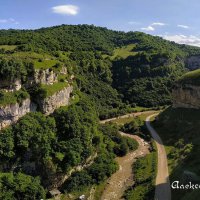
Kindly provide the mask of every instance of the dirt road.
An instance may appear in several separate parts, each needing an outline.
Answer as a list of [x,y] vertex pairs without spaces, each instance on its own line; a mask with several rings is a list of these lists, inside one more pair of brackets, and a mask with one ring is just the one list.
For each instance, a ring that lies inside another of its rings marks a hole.
[[146,119],[146,125],[148,129],[155,141],[157,147],[158,157],[158,163],[157,170],[158,168],[157,174],[156,181],[155,200],[171,200],[171,191],[169,178],[168,167],[167,158],[165,150],[165,148],[161,139],[150,123],[150,119],[157,114],[153,114],[155,115],[148,116]]
[[120,133],[121,135],[129,137],[134,139],[138,142],[139,146],[137,150],[129,153],[126,156],[122,157],[117,157],[116,160],[119,165],[119,170],[110,177],[101,198],[101,200],[120,200],[125,190],[134,183],[132,169],[132,165],[136,158],[144,156],[149,153],[149,144],[147,143],[141,138],[135,135],[126,134],[121,132]]
[[148,114],[149,113],[150,114],[154,111],[146,111],[142,112],[137,112],[131,113],[117,117],[112,118],[104,120],[101,120],[100,123],[103,124],[107,122],[109,122],[113,121],[117,119],[121,119],[131,117],[135,117],[139,116],[143,114]]

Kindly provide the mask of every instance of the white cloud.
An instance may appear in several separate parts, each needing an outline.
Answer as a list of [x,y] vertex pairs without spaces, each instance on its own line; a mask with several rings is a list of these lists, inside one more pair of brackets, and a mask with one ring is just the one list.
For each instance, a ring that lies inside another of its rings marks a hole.
[[8,18],[10,19],[0,19],[0,24],[7,24],[5,23],[12,24],[17,24],[15,25],[19,24],[19,22],[12,18]]
[[185,25],[177,25],[177,27],[185,29],[189,29],[189,26]]
[[180,44],[185,44],[189,45],[196,46],[200,47],[200,36],[188,35],[190,36],[182,35],[166,35],[162,36],[163,38],[168,40],[173,41]]
[[150,26],[142,28],[141,29],[141,30],[146,31],[154,31],[156,29],[154,27]]
[[77,15],[79,11],[79,7],[74,5],[60,5],[58,6],[52,7],[52,11],[57,14],[66,15]]
[[146,27],[142,28],[141,29],[141,30],[146,31],[155,31],[155,27],[158,26],[166,26],[167,24],[160,22],[153,22],[153,23]]
[[160,22],[155,22],[150,25],[152,26],[165,26],[167,24]]

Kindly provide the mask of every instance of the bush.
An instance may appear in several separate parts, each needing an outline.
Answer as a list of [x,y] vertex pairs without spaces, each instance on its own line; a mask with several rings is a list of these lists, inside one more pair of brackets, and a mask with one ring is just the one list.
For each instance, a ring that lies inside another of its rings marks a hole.
[[0,176],[0,199],[11,200],[20,200],[18,199],[30,200],[45,199],[45,192],[44,188],[40,185],[40,181],[38,178],[34,178],[30,176],[20,173],[14,175],[11,173],[1,173]]
[[87,171],[83,170],[85,171],[77,172],[73,173],[71,177],[66,181],[62,187],[62,190],[69,192],[75,191],[79,191],[83,189],[84,187],[89,186],[93,183],[92,177],[87,173]]

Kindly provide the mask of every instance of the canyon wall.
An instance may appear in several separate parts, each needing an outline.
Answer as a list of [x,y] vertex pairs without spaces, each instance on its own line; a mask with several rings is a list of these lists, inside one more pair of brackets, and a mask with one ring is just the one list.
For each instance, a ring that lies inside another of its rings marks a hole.
[[62,106],[66,106],[69,105],[70,95],[73,90],[73,88],[72,86],[68,86],[62,90],[57,92],[53,95],[44,99],[39,99],[38,102],[39,107],[42,113],[48,115],[54,112],[54,110]]
[[0,130],[14,123],[18,120],[25,115],[30,112],[36,111],[36,105],[29,100],[31,99],[26,99],[21,102],[22,103],[17,103],[9,105],[3,106],[0,107]]
[[45,69],[47,70],[35,70],[34,75],[34,81],[37,85],[37,83],[45,84],[49,85],[54,83],[57,82],[57,75],[54,71],[50,69]]
[[200,86],[197,86],[189,84],[183,84],[177,83],[173,89],[172,93],[173,101],[173,107],[177,108],[181,107],[184,108],[192,108],[199,109],[200,107]]
[[195,70],[200,68],[200,55],[194,55],[196,56],[191,56],[187,58],[185,62],[186,66],[189,70]]

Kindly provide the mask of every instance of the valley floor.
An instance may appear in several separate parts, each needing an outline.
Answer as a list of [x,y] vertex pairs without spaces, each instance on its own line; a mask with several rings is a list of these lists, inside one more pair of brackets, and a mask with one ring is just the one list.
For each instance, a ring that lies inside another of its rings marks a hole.
[[133,185],[134,179],[133,181],[132,165],[136,158],[145,156],[145,155],[149,153],[149,145],[141,138],[139,136],[128,134],[121,132],[121,135],[132,138],[138,142],[139,146],[137,150],[129,153],[126,156],[122,157],[117,157],[116,160],[119,165],[119,170],[111,176],[111,177],[108,181],[101,198],[101,200],[117,200],[121,199],[124,193],[127,188]]

